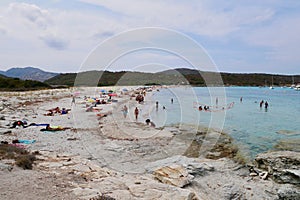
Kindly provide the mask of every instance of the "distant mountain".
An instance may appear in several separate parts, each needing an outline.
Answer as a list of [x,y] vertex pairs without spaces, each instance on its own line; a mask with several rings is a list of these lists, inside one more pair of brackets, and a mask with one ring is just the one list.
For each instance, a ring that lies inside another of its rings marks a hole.
[[34,80],[43,82],[44,81],[58,75],[58,73],[47,72],[37,68],[31,67],[27,67],[23,68],[12,68],[6,71],[0,71],[0,75],[1,74],[5,76],[15,78],[19,78],[23,80]]

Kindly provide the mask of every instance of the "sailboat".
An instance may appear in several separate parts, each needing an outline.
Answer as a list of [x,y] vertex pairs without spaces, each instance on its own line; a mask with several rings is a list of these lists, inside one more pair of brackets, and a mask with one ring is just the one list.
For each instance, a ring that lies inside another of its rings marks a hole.
[[274,89],[273,84],[273,75],[272,78],[272,85],[268,88],[273,89]]
[[292,76],[292,86],[291,84],[290,88],[293,89],[297,86],[294,84],[294,76]]

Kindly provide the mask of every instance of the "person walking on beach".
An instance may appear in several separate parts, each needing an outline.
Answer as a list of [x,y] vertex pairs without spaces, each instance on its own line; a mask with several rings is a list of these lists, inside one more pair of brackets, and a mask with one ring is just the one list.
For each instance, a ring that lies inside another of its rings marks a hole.
[[128,109],[126,105],[124,105],[123,109],[122,109],[124,117],[125,118],[126,118],[128,113]]
[[139,113],[139,111],[137,107],[136,107],[134,111],[135,116],[136,120],[137,121]]
[[72,99],[71,106],[72,106],[74,102],[74,105],[76,105],[75,101],[75,97],[76,96],[72,95]]

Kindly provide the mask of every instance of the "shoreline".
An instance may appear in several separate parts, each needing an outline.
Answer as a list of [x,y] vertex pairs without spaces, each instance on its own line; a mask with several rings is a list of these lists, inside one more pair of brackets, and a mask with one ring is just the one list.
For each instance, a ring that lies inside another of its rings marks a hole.
[[[29,122],[42,123],[48,123],[73,128],[60,132],[43,133],[36,127],[12,129],[10,133],[0,134],[1,140],[23,139],[36,141],[36,143],[25,145],[27,150],[39,152],[33,168],[28,174],[14,166],[12,172],[0,171],[6,186],[2,185],[0,192],[0,197],[19,199],[18,193],[37,199],[43,199],[37,195],[42,190],[49,192],[48,197],[52,199],[90,199],[99,195],[104,195],[118,199],[153,199],[153,194],[158,195],[157,198],[174,199],[181,199],[224,198],[229,193],[236,193],[241,196],[263,198],[267,197],[263,190],[254,192],[254,188],[266,188],[277,195],[276,190],[282,187],[269,180],[262,180],[258,175],[254,177],[249,176],[248,168],[233,161],[229,156],[237,150],[229,148],[232,141],[223,132],[220,138],[215,131],[206,135],[205,128],[194,134],[188,126],[176,127],[155,128],[145,125],[144,119],[137,123],[133,120],[133,109],[137,104],[134,97],[131,101],[128,96],[117,98],[118,102],[108,105],[98,105],[99,111],[91,112],[85,112],[87,102],[82,100],[83,92],[76,99],[76,105],[71,106],[71,113],[67,115],[43,116],[46,110],[57,106],[69,108],[71,104],[71,94],[74,94],[74,89],[68,90],[41,92],[43,91],[29,93],[18,98],[13,95],[8,97],[7,105],[11,100],[10,108],[6,107],[0,113],[6,119],[1,121],[1,130],[6,126],[7,122],[24,118]],[[207,154],[210,158],[199,157],[193,153],[200,151],[201,145],[218,136],[221,140],[212,151]],[[28,184],[28,180],[24,180],[29,175],[36,180],[45,180],[46,187],[42,189],[33,185],[25,190],[18,187],[7,189],[14,182],[18,185]],[[126,120],[121,111],[122,105],[128,104],[130,109]],[[166,167],[170,167],[175,171],[168,177],[163,177],[163,173],[170,173]],[[99,120],[96,115],[100,113],[111,113]],[[244,191],[243,187],[253,188]],[[140,105],[144,110],[147,105]],[[233,182],[229,189],[228,182]],[[0,162],[8,165],[6,160]],[[29,98],[31,103],[26,105]],[[213,187],[219,188],[214,192]],[[51,179],[56,176],[56,181]],[[47,190],[54,187],[55,190]],[[209,183],[209,186],[203,183]],[[22,181],[18,180],[23,177]]]

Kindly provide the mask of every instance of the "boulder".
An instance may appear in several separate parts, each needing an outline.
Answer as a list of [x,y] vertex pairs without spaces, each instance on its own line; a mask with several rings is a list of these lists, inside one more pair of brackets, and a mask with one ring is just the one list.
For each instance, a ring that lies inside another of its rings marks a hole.
[[298,188],[291,186],[284,186],[280,188],[277,193],[278,197],[277,200],[296,200],[300,199],[300,192],[299,188]]
[[233,200],[239,200],[246,199],[244,195],[243,194],[243,193],[237,185],[231,184],[226,184],[228,185],[224,185],[223,188],[224,199]]
[[191,182],[193,176],[189,175],[188,171],[182,166],[180,165],[170,165],[172,166],[168,166],[162,167],[154,171],[153,174],[156,179],[163,183],[179,187],[183,187]]
[[174,164],[183,166],[188,172],[190,174],[194,176],[202,176],[209,172],[214,171],[214,167],[209,164],[203,160],[202,160],[195,158],[190,158],[183,156],[178,155],[176,156],[175,156],[160,160],[150,163],[146,166],[146,171],[151,173],[156,169],[165,166],[169,166]]
[[276,182],[281,183],[289,183],[297,185],[300,185],[300,172],[299,168],[300,162],[300,152],[284,151],[280,151],[276,152],[273,152],[258,154],[255,160],[255,165],[259,168],[265,170],[267,170],[271,178],[273,178]]

